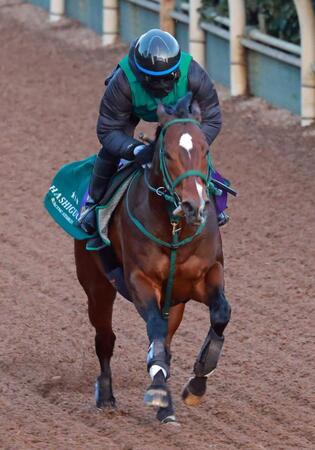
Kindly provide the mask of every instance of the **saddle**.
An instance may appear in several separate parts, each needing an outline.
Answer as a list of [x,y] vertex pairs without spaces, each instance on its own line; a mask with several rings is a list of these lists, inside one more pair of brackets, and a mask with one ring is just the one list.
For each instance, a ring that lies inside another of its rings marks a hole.
[[[61,167],[57,172],[53,179],[44,199],[44,206],[49,214],[60,227],[73,238],[79,240],[85,240],[92,237],[82,229],[77,222],[80,212],[82,206],[85,202],[88,194],[88,188],[96,156],[95,154],[83,160],[69,163]],[[135,172],[136,168],[133,163],[129,163],[119,170],[113,177],[108,190],[100,204],[100,208],[106,209],[117,192],[121,192],[121,189],[127,179],[131,179],[131,175]]]
[[[108,235],[108,228],[111,217],[118,204],[124,195],[132,179],[135,172],[140,169],[132,163],[128,163],[127,165],[120,169],[118,171],[111,180],[108,188],[103,198],[96,208],[97,221],[98,227],[98,232],[103,242],[101,249],[104,245],[110,246],[110,241]],[[88,242],[86,246],[87,250],[98,250],[99,248],[92,247]]]
[[117,171],[110,181],[109,187],[108,188],[103,198],[99,204],[100,207],[105,205],[109,203],[112,198],[122,185],[123,185],[126,180],[130,178],[133,173],[137,170],[133,162],[129,162],[131,163],[128,163]]

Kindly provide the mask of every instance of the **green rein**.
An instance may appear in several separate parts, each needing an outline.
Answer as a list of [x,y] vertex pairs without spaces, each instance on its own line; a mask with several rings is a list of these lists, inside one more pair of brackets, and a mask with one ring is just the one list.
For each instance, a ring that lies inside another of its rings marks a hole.
[[130,209],[129,200],[130,188],[134,181],[142,174],[141,170],[137,171],[131,181],[128,188],[126,198],[126,206],[128,215],[130,219],[139,231],[152,241],[171,250],[170,255],[170,264],[169,275],[166,287],[164,305],[162,311],[163,318],[168,320],[172,298],[172,294],[176,264],[177,249],[193,241],[203,230],[206,224],[206,221],[200,224],[194,234],[180,241],[179,236],[180,228],[177,226],[180,220],[178,216],[173,215],[173,211],[179,206],[180,200],[175,190],[179,183],[185,179],[192,176],[200,178],[205,183],[207,190],[207,195],[220,195],[221,191],[215,187],[211,181],[212,162],[209,152],[207,158],[208,173],[206,175],[197,170],[189,170],[181,174],[173,181],[168,170],[166,162],[164,144],[164,136],[167,129],[174,124],[179,123],[192,123],[200,127],[200,123],[194,119],[186,118],[184,119],[175,119],[168,122],[162,128],[159,138],[160,147],[159,152],[160,169],[162,174],[164,186],[159,188],[152,187],[148,182],[147,176],[145,171],[145,182],[149,189],[158,195],[164,197],[168,204],[168,208],[170,223],[172,226],[172,242],[163,241],[155,236],[148,230],[144,226],[132,213]]

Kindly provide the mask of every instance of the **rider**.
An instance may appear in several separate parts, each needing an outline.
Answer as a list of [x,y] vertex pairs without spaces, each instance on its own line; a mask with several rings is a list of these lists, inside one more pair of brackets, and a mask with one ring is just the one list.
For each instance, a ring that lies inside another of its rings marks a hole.
[[[197,101],[201,110],[202,119],[201,128],[210,146],[221,129],[221,115],[217,93],[213,83],[207,73],[189,54],[182,52],[176,39],[170,34],[159,29],[152,29],[139,37],[131,46],[129,54],[124,57],[112,73],[105,81],[107,88],[101,101],[97,127],[97,134],[102,147],[96,159],[89,187],[89,195],[79,219],[82,228],[89,233],[94,233],[96,228],[95,207],[102,199],[106,191],[110,180],[117,170],[120,159],[124,159],[132,161],[139,165],[149,162],[152,158],[151,148],[133,137],[135,128],[141,119],[151,122],[157,122],[156,110],[159,102],[166,106],[174,103],[189,91],[193,93],[193,100]],[[218,211],[218,219],[219,225],[224,225],[228,220],[228,216],[223,211]]]

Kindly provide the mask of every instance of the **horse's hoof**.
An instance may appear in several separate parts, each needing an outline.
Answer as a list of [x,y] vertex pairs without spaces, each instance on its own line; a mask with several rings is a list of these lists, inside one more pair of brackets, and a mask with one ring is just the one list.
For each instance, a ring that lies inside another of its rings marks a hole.
[[177,422],[175,415],[171,415],[166,417],[160,422],[163,424],[167,424],[179,426],[181,425]]
[[96,402],[96,407],[99,409],[112,409],[116,407],[116,402],[114,397],[110,398],[112,399],[104,400],[100,400]]
[[201,403],[202,397],[192,394],[186,386],[183,391],[182,394],[182,398],[184,403],[188,406],[197,406]]
[[172,429],[172,431],[180,431],[181,429],[181,424],[179,422],[175,421],[172,421],[168,422],[163,426],[167,427],[171,427]]
[[107,383],[103,380],[99,377],[95,384],[95,395],[96,407],[100,409],[104,409],[115,408],[116,404],[116,402],[115,397],[110,393],[112,392],[105,392],[107,387]]
[[182,398],[184,402],[187,406],[198,406],[201,402],[204,395],[206,391],[206,386],[207,378],[205,377],[195,377],[190,379],[184,388],[183,392],[182,393]]
[[144,403],[148,406],[155,406],[159,407],[164,408],[168,407],[169,404],[168,395],[167,391],[165,389],[159,388],[150,387],[146,392],[144,396]]

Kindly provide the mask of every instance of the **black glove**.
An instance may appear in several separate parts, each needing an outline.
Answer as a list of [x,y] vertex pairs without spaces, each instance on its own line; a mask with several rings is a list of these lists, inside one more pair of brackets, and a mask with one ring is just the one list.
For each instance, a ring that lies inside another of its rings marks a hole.
[[133,151],[135,157],[134,160],[135,165],[139,166],[139,167],[152,161],[154,154],[154,150],[155,146],[154,144],[150,144],[146,145],[145,144],[141,144],[141,145],[136,146]]

